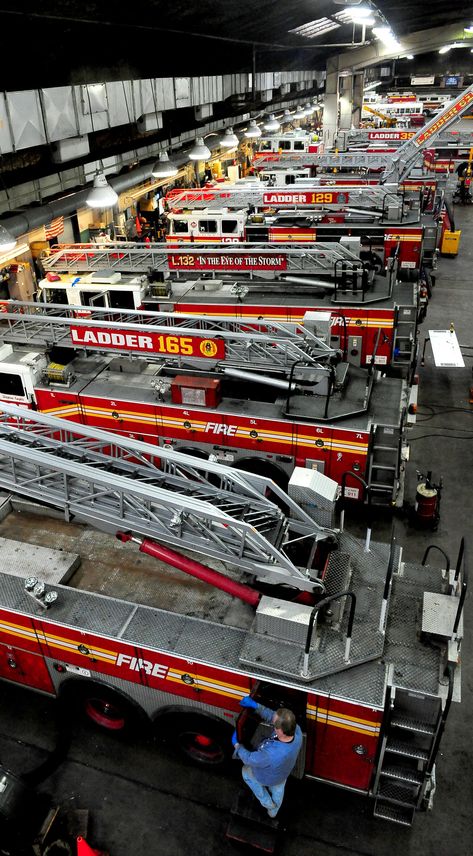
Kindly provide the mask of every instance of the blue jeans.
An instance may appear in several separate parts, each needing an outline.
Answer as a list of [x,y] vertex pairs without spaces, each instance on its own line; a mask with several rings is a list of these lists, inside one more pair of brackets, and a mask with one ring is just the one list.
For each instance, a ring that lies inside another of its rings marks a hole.
[[263,785],[256,780],[252,771],[251,767],[247,765],[243,765],[242,770],[242,776],[244,780],[264,808],[271,811],[273,816],[279,811],[284,797],[285,781],[279,784],[268,786]]

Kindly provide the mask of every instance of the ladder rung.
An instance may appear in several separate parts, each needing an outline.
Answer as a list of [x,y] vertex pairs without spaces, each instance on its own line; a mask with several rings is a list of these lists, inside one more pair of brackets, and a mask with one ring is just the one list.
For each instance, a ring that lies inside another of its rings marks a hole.
[[389,804],[380,804],[376,803],[373,814],[377,817],[405,826],[412,826],[414,811],[400,806]]

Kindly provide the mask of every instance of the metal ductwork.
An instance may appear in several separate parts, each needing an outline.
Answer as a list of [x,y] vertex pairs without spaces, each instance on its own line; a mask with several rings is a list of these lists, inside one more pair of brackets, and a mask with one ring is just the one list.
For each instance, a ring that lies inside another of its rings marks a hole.
[[[88,185],[85,189],[65,196],[46,204],[25,210],[20,213],[11,213],[0,218],[0,222],[14,237],[18,237],[49,223],[58,216],[67,216],[79,209],[87,207],[86,200],[92,185]],[[154,160],[125,174],[113,178],[107,177],[109,183],[117,193],[121,193],[149,178]],[[179,168],[189,163],[187,152],[178,157],[173,154],[173,160]]]

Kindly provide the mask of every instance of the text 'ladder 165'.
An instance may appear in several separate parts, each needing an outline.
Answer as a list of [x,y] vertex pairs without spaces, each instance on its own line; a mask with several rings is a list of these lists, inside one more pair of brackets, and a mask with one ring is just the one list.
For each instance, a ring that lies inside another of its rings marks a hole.
[[[134,310],[123,310],[98,307],[83,307],[10,301],[3,304],[5,311],[0,314],[0,338],[3,342],[20,344],[69,347],[79,347],[91,350],[101,350],[101,334],[122,333],[123,345],[114,349],[121,353],[136,352],[141,340],[143,354],[150,358],[158,354],[159,336],[176,335],[194,340],[193,354],[207,363],[215,354],[215,361],[261,369],[290,369],[295,362],[305,365],[316,365],[328,359],[337,352],[301,324],[253,319],[219,318],[214,319],[202,316]],[[184,359],[182,354],[166,351],[166,358],[182,363]],[[135,335],[133,348],[127,346],[129,331]],[[94,334],[88,338],[83,334],[88,331]],[[156,351],[152,350],[153,342],[157,342]],[[73,327],[76,339],[70,334]]]

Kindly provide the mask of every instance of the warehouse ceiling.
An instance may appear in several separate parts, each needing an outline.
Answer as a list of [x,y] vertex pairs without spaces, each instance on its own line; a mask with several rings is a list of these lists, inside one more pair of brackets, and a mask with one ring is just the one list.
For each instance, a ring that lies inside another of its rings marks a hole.
[[[101,0],[44,0],[40,3],[4,0],[0,13],[2,40],[2,89],[57,86],[86,81],[144,77],[197,76],[255,71],[324,69],[327,57],[344,51],[361,40],[362,28],[347,21],[347,0],[207,0],[142,0],[138,5],[105,3]],[[449,4],[441,0],[379,0],[375,3],[362,1],[364,6],[370,5],[377,13],[377,23],[390,25],[399,39],[428,28],[459,24],[461,34],[465,22],[470,23],[473,10],[470,2],[459,0]],[[369,27],[366,36],[372,38]]]

